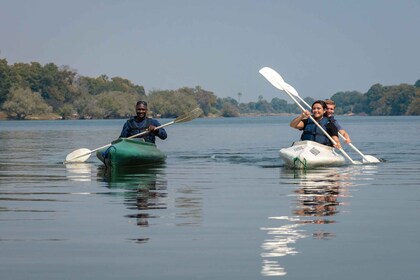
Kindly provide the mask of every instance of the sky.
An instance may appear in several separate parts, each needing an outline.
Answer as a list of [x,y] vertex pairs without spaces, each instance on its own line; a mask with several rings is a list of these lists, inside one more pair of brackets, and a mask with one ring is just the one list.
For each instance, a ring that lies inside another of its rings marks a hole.
[[42,64],[53,63],[59,66],[68,66],[82,76],[96,77],[103,75],[126,78],[135,84],[144,86],[146,91],[155,90],[173,90],[183,87],[199,87],[212,92],[219,97],[231,97],[244,102],[257,101],[260,95],[269,102],[274,96],[290,101],[285,93],[274,88],[258,72],[261,67],[268,66],[274,69],[304,97],[310,96],[315,99],[328,98],[337,92],[346,91],[367,92],[372,85],[379,83],[385,85],[413,84],[420,79],[420,0],[357,0],[347,1],[325,0],[106,0],[0,0],[0,58],[8,60],[8,64],[38,62]]

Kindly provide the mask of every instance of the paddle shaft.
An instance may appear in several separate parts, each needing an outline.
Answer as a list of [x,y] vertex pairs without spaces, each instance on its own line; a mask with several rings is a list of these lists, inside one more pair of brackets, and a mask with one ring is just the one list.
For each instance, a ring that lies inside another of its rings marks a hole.
[[[159,129],[173,124],[178,123],[190,121],[200,116],[203,112],[199,107],[197,107],[191,111],[178,117],[174,120],[165,124],[155,127],[155,129]],[[79,158],[83,158],[82,162],[86,160],[90,155],[92,153],[101,149],[111,146],[113,144],[108,144],[101,147],[97,148],[93,150],[86,149],[80,149],[73,152],[67,155],[66,160],[64,163],[74,162],[74,160]],[[147,130],[128,137],[126,138],[128,139],[141,136],[151,132]],[[79,150],[83,150],[83,153],[84,154],[77,155],[78,151],[82,152],[82,151]],[[85,150],[89,151],[85,153]],[[72,155],[76,153],[76,156]]]
[[[70,160],[74,160],[76,159],[87,155],[104,148],[111,146],[113,144],[108,144],[103,146],[102,146],[93,150],[92,150],[89,152],[80,155]],[[150,131],[143,131],[143,132],[127,137],[127,139],[129,139],[145,135],[146,134],[150,133]],[[175,123],[175,121],[172,121],[163,125],[162,125],[155,128],[158,129],[171,125]]]

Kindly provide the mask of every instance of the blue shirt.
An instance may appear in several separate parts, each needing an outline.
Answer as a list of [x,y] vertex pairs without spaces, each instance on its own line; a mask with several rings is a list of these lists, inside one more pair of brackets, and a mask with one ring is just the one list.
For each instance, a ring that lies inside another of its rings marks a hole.
[[342,127],[334,117],[335,116],[330,116],[332,117],[329,117],[331,121],[332,122],[334,123],[338,131],[343,130],[343,129]]

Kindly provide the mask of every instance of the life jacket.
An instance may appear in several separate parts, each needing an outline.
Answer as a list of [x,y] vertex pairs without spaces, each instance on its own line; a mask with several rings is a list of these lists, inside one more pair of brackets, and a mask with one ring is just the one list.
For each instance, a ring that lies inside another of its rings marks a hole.
[[[132,118],[128,120],[128,125],[129,129],[128,134],[130,136],[146,131],[148,129],[152,122],[152,119],[150,118],[146,118],[143,126],[141,127],[139,127],[136,125],[135,118]],[[147,134],[139,137],[144,138],[147,142],[148,135],[150,135],[150,133]]]
[[[329,139],[321,130],[312,120],[313,119],[309,118],[301,136],[301,140],[306,140],[315,141],[315,142],[329,146],[333,146],[331,141]],[[330,118],[324,117],[318,122],[325,131],[327,130],[326,128],[327,124],[331,122]]]

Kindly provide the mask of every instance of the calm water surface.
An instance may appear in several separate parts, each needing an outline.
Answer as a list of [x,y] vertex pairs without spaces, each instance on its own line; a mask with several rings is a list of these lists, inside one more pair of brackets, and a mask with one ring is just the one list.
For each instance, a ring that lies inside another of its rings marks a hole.
[[[290,128],[288,124],[292,117],[257,117],[225,119],[200,119],[167,127],[168,140],[158,142],[158,147],[169,156],[164,165],[107,172],[94,155],[86,163],[63,165],[63,160],[69,152],[82,147],[93,149],[111,142],[118,136],[125,120],[59,121],[0,121],[0,277],[4,279],[276,279],[420,279],[420,186],[420,117],[339,117],[357,147],[366,154],[372,155],[386,161],[375,165],[351,165],[300,172],[285,169],[278,155],[279,148],[288,146],[299,137],[299,132]],[[346,147],[350,156],[359,161],[361,157]]]

